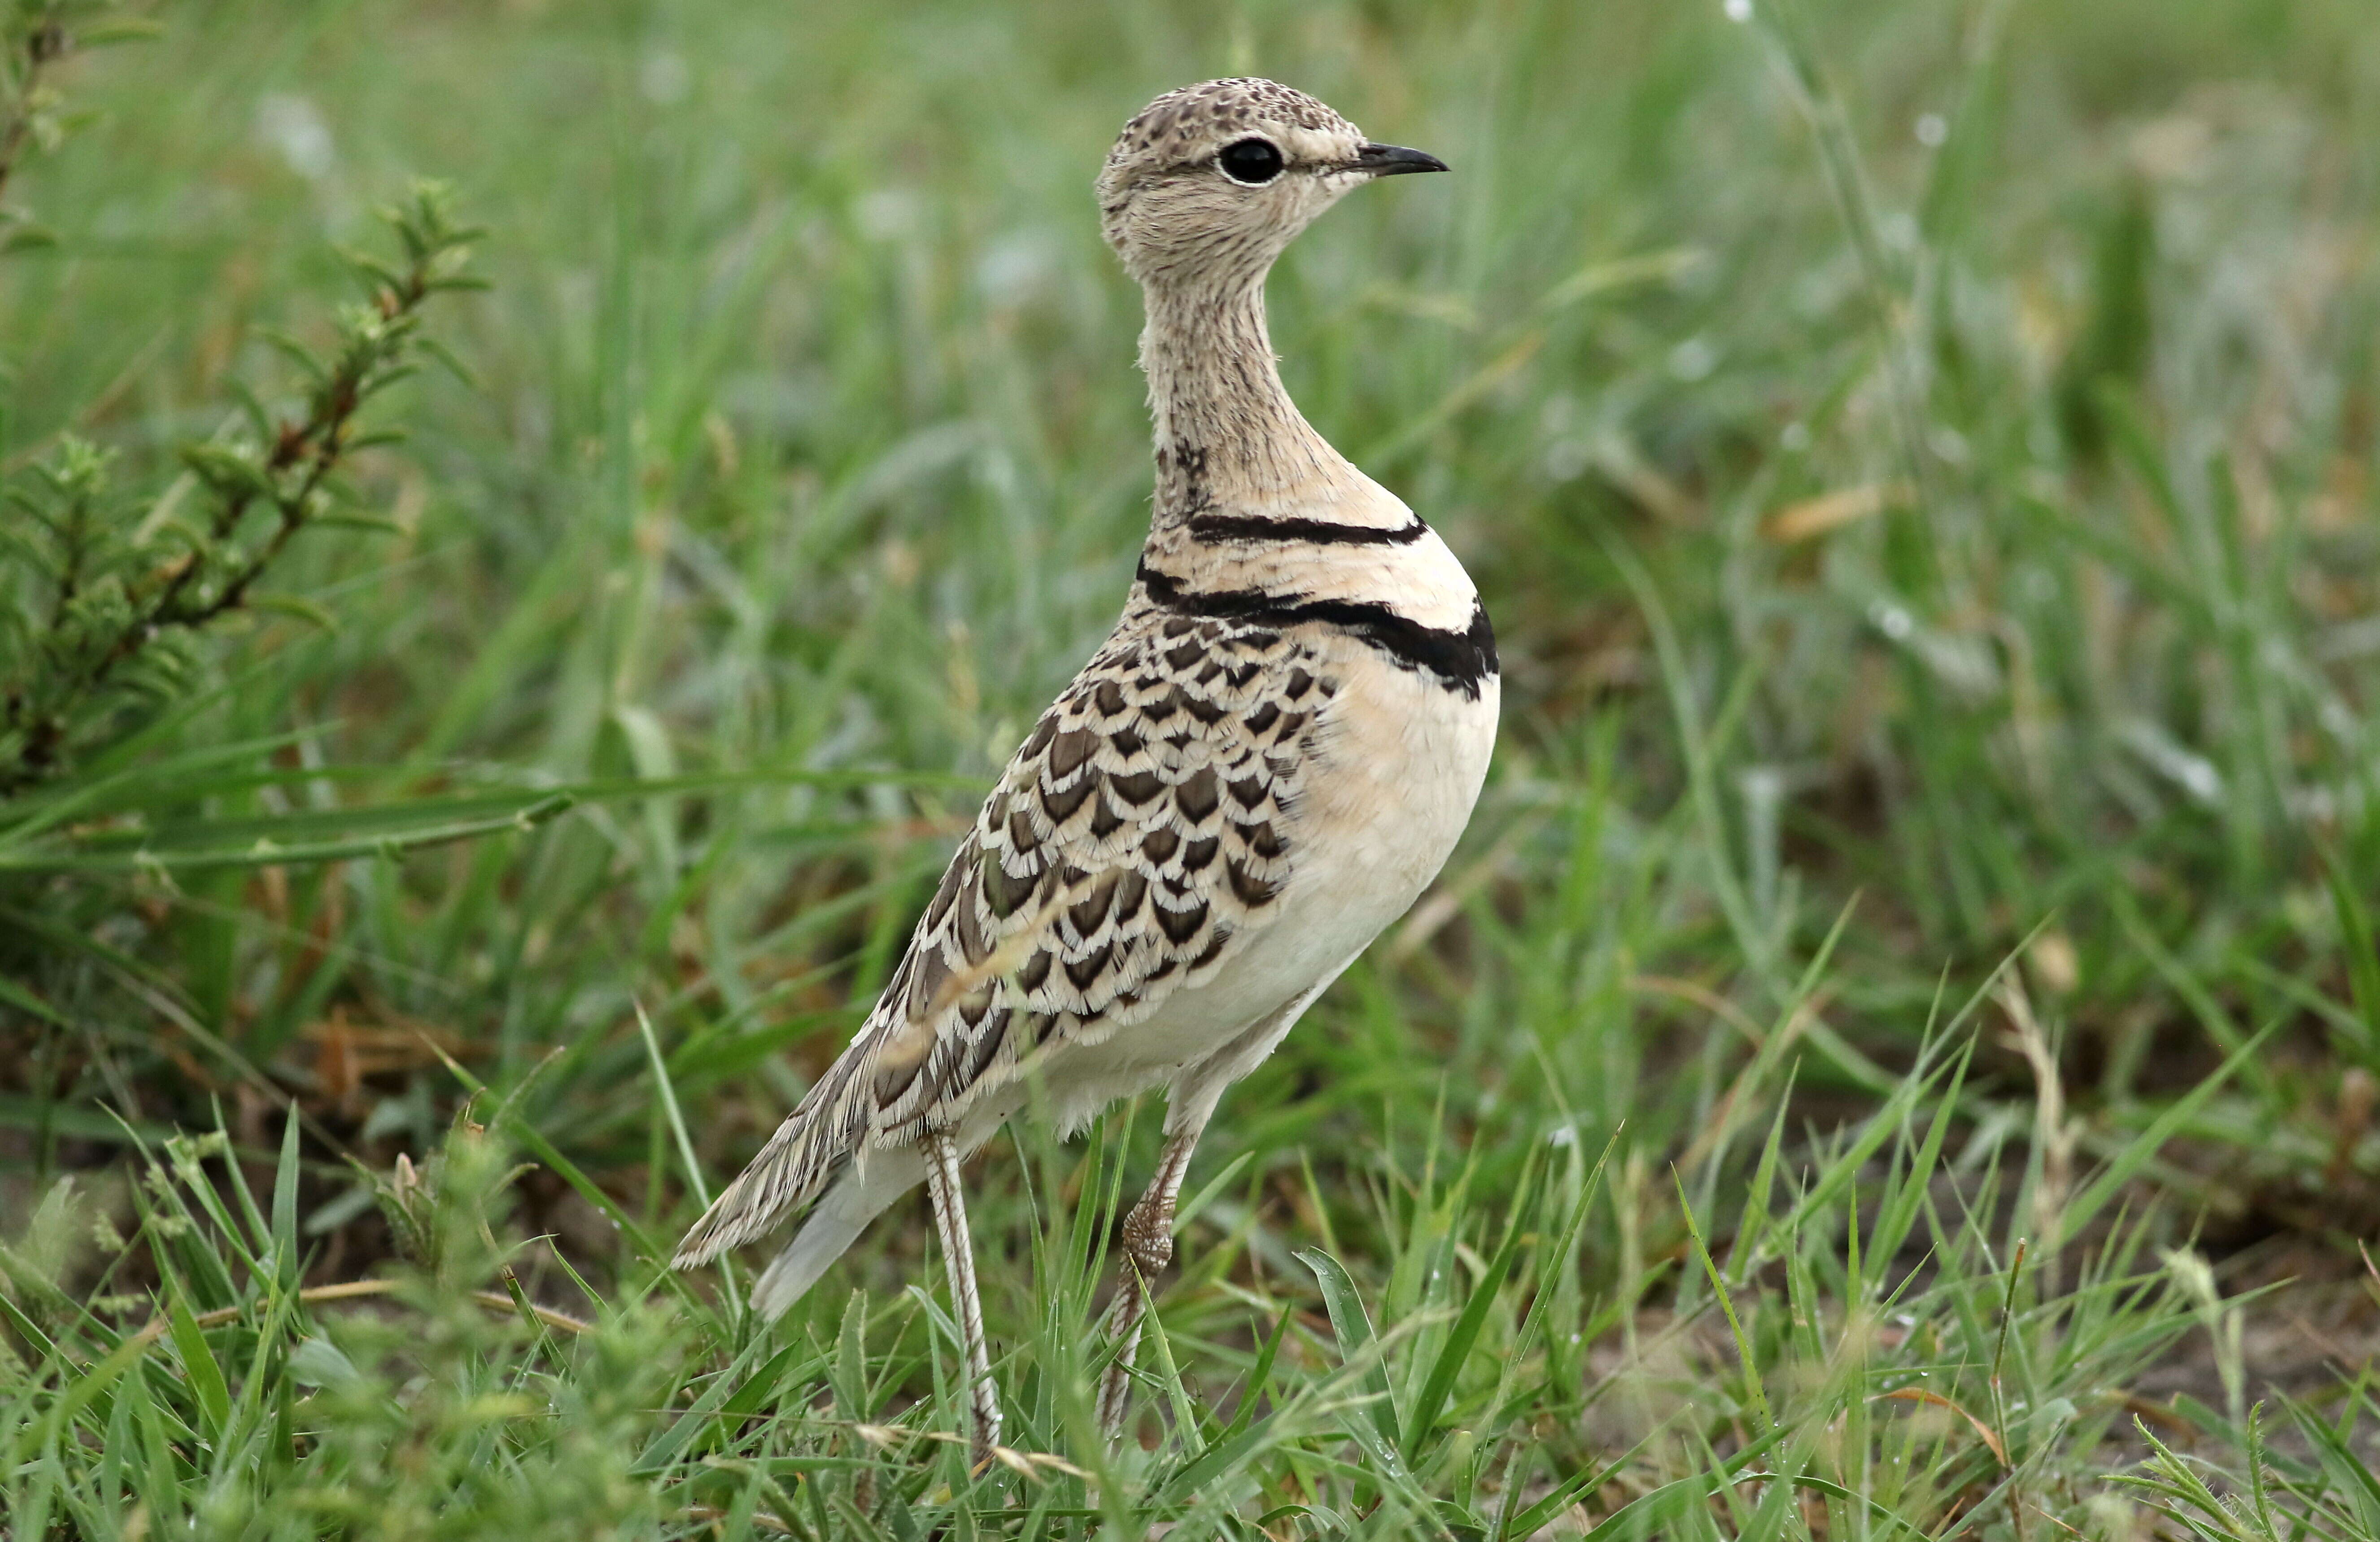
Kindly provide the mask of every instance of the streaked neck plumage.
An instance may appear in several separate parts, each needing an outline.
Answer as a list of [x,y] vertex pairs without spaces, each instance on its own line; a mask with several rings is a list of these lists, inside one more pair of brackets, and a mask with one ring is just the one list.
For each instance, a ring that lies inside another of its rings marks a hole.
[[1436,677],[1461,698],[1475,701],[1497,667],[1491,630],[1468,577],[1441,540],[1401,501],[1342,457],[1301,415],[1281,382],[1267,330],[1260,266],[1253,274],[1204,284],[1166,273],[1144,281],[1148,321],[1140,348],[1153,410],[1157,471],[1154,512],[1128,611],[1147,606],[1210,618],[1260,619],[1271,625],[1319,625],[1360,642],[1397,666]]
[[1154,527],[1160,532],[1208,510],[1246,516],[1285,516],[1297,507],[1334,504],[1368,481],[1305,419],[1281,381],[1267,326],[1262,270],[1201,281],[1170,273],[1154,279],[1146,288],[1147,324],[1141,338],[1141,365],[1148,378],[1157,465]]

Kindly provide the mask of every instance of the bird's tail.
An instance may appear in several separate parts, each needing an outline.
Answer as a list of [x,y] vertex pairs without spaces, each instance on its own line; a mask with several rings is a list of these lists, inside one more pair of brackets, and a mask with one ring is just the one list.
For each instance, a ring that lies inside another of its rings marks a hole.
[[848,1050],[782,1124],[739,1176],[718,1196],[682,1241],[671,1264],[681,1270],[705,1264],[724,1252],[759,1238],[838,1183],[853,1164],[866,1132],[868,1111],[853,1093],[857,1082],[850,1064],[855,1057]]
[[895,1147],[871,1153],[865,1165],[849,1168],[815,1206],[790,1244],[771,1263],[753,1287],[752,1306],[764,1319],[772,1321],[800,1299],[878,1214],[923,1178],[923,1164],[915,1149]]

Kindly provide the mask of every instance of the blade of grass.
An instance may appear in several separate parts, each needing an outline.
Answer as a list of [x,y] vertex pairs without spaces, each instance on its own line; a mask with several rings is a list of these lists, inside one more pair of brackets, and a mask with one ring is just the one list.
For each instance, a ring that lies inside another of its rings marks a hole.
[[2161,1111],[2148,1127],[2131,1140],[2066,1207],[2055,1248],[2061,1249],[2080,1234],[2089,1223],[2198,1111],[2240,1067],[2251,1062],[2258,1050],[2282,1027],[2283,1021],[2275,1021],[2240,1045],[2209,1077]]
[[1404,1420],[1402,1451],[1408,1463],[1416,1463],[1451,1394],[1456,1379],[1474,1349],[1522,1248],[1524,1234],[1518,1220],[1518,1206],[1503,1242],[1471,1291],[1470,1297],[1432,1365],[1430,1371]]
[[1367,1442],[1367,1450],[1391,1472],[1401,1474],[1399,1420],[1390,1386],[1371,1321],[1351,1276],[1333,1256],[1320,1248],[1306,1248],[1293,1255],[1317,1276],[1343,1363],[1350,1366],[1365,1366],[1369,1420],[1377,1438]]

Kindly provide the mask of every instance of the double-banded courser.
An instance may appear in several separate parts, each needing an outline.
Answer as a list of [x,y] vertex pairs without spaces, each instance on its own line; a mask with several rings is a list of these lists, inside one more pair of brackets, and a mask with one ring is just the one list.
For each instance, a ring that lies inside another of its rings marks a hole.
[[1437,874],[1468,820],[1490,755],[1499,705],[1498,660],[1488,622],[1464,570],[1433,529],[1327,443],[1283,391],[1268,335],[1262,285],[1291,238],[1347,191],[1380,176],[1446,169],[1426,152],[1373,142],[1320,101],[1269,80],[1215,80],[1164,94],[1125,126],[1097,184],[1104,235],[1146,296],[1141,356],[1155,422],[1153,523],[1120,623],[1016,752],[954,856],[885,990],[851,1044],[684,1241],[676,1264],[696,1266],[808,1208],[806,1222],[757,1281],[754,1306],[772,1317],[802,1295],[874,1217],[922,1179],[928,1185],[965,1346],[978,1459],[999,1427],[961,1192],[960,1161],[1042,1087],[1041,1102],[1070,1131],[1118,1099],[1162,1087],[1170,1101],[1158,1173],[1123,1227],[1126,1267],[1106,1326],[1117,1348],[1098,1400],[1108,1429],[1121,1425],[1148,1286],[1171,1259],[1173,1208],[1196,1141],[1226,1087],[1271,1053],[1310,1003]]

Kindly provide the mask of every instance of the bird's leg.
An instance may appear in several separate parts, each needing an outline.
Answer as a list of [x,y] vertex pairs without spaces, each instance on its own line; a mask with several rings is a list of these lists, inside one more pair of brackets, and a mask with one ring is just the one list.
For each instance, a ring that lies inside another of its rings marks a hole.
[[1202,1116],[1192,1124],[1169,1132],[1152,1184],[1127,1215],[1123,1226],[1124,1259],[1117,1293],[1104,1325],[1104,1336],[1116,1345],[1115,1355],[1101,1381],[1097,1411],[1102,1429],[1112,1439],[1121,1434],[1127,1407],[1131,1366],[1140,1339],[1142,1319],[1152,1284],[1170,1261],[1173,1251],[1172,1228],[1179,1193],[1206,1120]]
[[990,1377],[988,1350],[968,1227],[961,1188],[957,1148],[947,1132],[932,1132],[923,1139],[927,1182],[964,1346],[964,1372],[971,1399],[971,1467],[981,1468],[990,1458],[1002,1419],[997,1390]]

